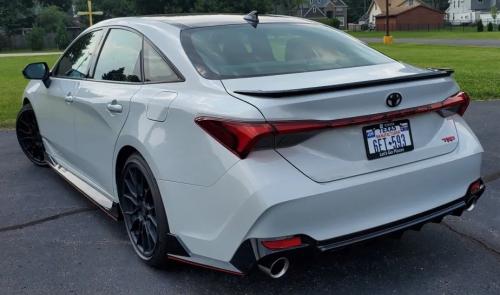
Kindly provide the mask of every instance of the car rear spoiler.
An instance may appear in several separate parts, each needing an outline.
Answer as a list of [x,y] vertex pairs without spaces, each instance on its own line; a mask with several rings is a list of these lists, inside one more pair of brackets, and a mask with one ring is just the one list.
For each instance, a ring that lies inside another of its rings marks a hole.
[[275,90],[271,91],[253,90],[236,90],[234,93],[251,96],[260,97],[277,98],[313,94],[343,90],[347,90],[384,85],[396,83],[400,83],[451,76],[455,72],[451,69],[440,69],[428,68],[429,71],[427,72],[404,76],[389,78],[341,84],[316,87],[296,89],[286,90]]

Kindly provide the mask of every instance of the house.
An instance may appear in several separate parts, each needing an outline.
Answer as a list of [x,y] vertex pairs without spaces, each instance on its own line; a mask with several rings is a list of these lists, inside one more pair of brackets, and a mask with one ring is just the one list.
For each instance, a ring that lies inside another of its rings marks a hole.
[[[392,30],[409,30],[433,28],[444,26],[444,13],[440,11],[430,7],[421,0],[389,0],[389,28]],[[368,24],[371,28],[375,28],[378,30],[385,30],[386,14],[386,0],[373,0],[364,16],[360,19],[360,23]]]
[[[367,24],[374,29],[376,21],[376,16],[383,13],[385,14],[386,6],[385,7],[386,1],[384,0],[373,0],[370,4],[366,13],[360,18],[360,23]],[[389,8],[404,7],[413,7],[417,5],[421,5],[424,4],[423,1],[417,0],[389,0]]]
[[347,25],[347,11],[348,7],[343,0],[305,0],[298,8],[297,15],[301,17],[312,19],[333,18],[337,18],[340,22],[340,28],[345,29]]
[[500,0],[449,0],[449,6],[446,12],[446,17],[447,21],[454,25],[458,25],[464,23],[475,23],[481,19],[485,24],[490,22],[494,24],[496,20],[494,20],[490,12],[492,7],[495,5],[500,12]]

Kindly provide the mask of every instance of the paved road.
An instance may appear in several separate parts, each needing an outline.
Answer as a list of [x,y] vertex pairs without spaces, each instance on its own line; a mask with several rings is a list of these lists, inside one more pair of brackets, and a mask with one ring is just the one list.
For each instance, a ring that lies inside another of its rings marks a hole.
[[[394,44],[403,43],[425,44],[432,45],[444,45],[467,46],[495,47],[500,47],[500,40],[496,39],[436,39],[414,38],[394,38]],[[368,43],[382,43],[382,37],[378,38],[358,38],[361,40]]]
[[11,57],[28,56],[34,56],[53,55],[59,55],[63,53],[61,52],[28,52],[24,53],[14,53],[0,54],[0,58],[5,57]]
[[145,266],[135,258],[122,224],[112,221],[49,169],[35,167],[26,160],[19,149],[13,132],[0,132],[0,294],[7,294],[186,294],[240,293],[249,294],[303,293],[374,294],[500,294],[500,179],[500,133],[498,119],[500,112],[500,101],[473,103],[467,114],[467,119],[480,138],[486,150],[483,173],[488,181],[488,189],[476,210],[461,217],[448,217],[443,224],[428,224],[419,232],[406,232],[401,240],[384,238],[319,257],[313,257],[295,263],[286,278],[272,281],[259,272],[242,278],[179,264],[168,270],[154,270]]

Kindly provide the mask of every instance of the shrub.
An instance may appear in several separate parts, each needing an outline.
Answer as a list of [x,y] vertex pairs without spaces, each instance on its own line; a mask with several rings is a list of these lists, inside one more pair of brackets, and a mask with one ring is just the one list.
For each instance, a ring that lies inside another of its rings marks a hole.
[[340,29],[340,21],[336,18],[331,18],[329,24],[331,26],[338,29],[339,27]]
[[45,32],[42,28],[38,27],[34,26],[36,27],[33,27],[31,32],[27,35],[27,39],[31,49],[35,51],[43,49]]
[[0,51],[1,51],[6,48],[8,47],[9,40],[7,36],[1,31],[0,32]]
[[493,25],[490,21],[487,26],[487,31],[491,32],[492,30],[493,32]]
[[479,32],[483,32],[484,30],[484,26],[482,20],[480,19],[477,23],[477,31]]
[[70,42],[68,34],[66,28],[63,24],[60,24],[57,29],[56,31],[56,35],[55,40],[58,48],[60,49],[64,49],[68,46]]

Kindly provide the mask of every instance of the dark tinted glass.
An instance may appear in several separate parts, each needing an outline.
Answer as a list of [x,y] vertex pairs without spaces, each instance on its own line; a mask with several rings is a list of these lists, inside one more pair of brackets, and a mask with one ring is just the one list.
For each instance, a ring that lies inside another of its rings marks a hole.
[[260,24],[255,28],[249,25],[238,25],[218,26],[184,30],[181,36],[183,47],[199,73],[206,78],[215,79],[233,78],[306,72],[371,65],[392,62],[392,60],[372,49],[346,34],[322,25],[304,24]]
[[121,81],[130,82],[141,82],[141,63],[142,37],[130,31],[118,29],[112,29],[107,37],[100,54],[94,74],[94,79],[99,80]]
[[55,75],[62,77],[83,78],[87,76],[92,56],[100,40],[102,33],[101,29],[87,34],[78,39],[66,52],[58,65]]
[[169,65],[155,50],[149,43],[150,42],[145,42],[144,47],[144,67],[145,81],[150,82],[168,82],[179,81],[179,78]]

